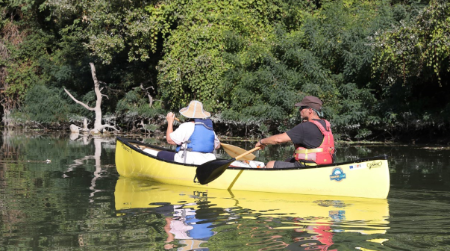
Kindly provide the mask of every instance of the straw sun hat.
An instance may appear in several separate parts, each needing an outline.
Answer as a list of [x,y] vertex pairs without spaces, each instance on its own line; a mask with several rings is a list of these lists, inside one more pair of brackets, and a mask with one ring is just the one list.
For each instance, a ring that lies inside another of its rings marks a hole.
[[211,115],[210,113],[205,111],[203,108],[203,104],[199,101],[194,100],[189,103],[188,107],[183,108],[179,111],[181,115],[182,115],[188,118],[198,118],[202,119],[210,117]]

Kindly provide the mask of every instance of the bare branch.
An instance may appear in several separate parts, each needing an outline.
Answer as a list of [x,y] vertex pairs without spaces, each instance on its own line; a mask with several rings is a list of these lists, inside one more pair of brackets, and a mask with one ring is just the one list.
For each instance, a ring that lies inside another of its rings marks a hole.
[[102,125],[102,128],[99,129],[99,131],[103,130],[105,128],[110,128],[115,130],[116,131],[120,131],[113,126],[109,125]]
[[151,86],[147,88],[145,88],[143,87],[143,83],[141,83],[140,86],[141,89],[145,92],[149,99],[149,106],[151,109],[153,102],[153,97],[151,96],[149,91],[147,90],[150,88],[154,89],[153,90],[155,89]]
[[70,92],[68,92],[64,87],[65,92],[77,103],[81,105],[87,109],[91,111],[95,111],[95,108],[92,108],[80,101],[79,101],[70,94]]

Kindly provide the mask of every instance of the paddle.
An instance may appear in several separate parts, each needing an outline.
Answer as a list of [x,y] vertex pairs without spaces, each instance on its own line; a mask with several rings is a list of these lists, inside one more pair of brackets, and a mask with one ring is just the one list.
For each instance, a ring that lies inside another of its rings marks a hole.
[[[222,143],[221,144],[222,147],[228,155],[234,158],[246,152],[247,152],[247,150],[233,145]],[[241,160],[249,160],[249,161],[254,159],[257,157],[253,154],[248,154],[241,158]]]
[[[222,147],[229,156],[234,158],[239,155],[245,153],[247,150],[233,145],[222,143],[221,144]],[[249,154],[240,159],[243,160],[252,160],[256,158],[257,157],[253,154]],[[175,120],[179,122],[181,121],[179,119],[175,117]]]
[[200,184],[207,184],[213,181],[221,175],[229,166],[233,161],[241,159],[245,156],[255,151],[260,149],[260,147],[256,147],[230,160],[215,160],[207,162],[197,167],[196,172],[196,176]]

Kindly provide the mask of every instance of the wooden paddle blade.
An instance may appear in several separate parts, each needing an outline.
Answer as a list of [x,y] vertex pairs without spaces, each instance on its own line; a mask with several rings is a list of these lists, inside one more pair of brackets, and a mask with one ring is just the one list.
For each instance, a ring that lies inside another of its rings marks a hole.
[[[244,153],[248,151],[246,150],[241,148],[233,145],[222,143],[221,144],[222,147],[229,156],[235,158],[235,157]],[[256,158],[257,157],[253,154],[249,154],[240,159],[243,160],[252,160]]]
[[218,160],[213,160],[205,163],[197,167],[196,172],[196,176],[200,184],[204,185],[209,183],[213,181],[221,175],[229,166],[236,159],[220,159]]

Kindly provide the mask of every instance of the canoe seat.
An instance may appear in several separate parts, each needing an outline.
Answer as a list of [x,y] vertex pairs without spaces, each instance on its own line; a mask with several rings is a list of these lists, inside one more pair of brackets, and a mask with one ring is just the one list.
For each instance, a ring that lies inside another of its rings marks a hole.
[[240,160],[236,160],[230,164],[230,167],[239,167],[256,168],[264,168],[265,166],[264,162],[256,161]]
[[157,155],[159,151],[152,149],[148,148],[144,148],[146,149],[143,149],[143,151],[153,156],[157,156]]

